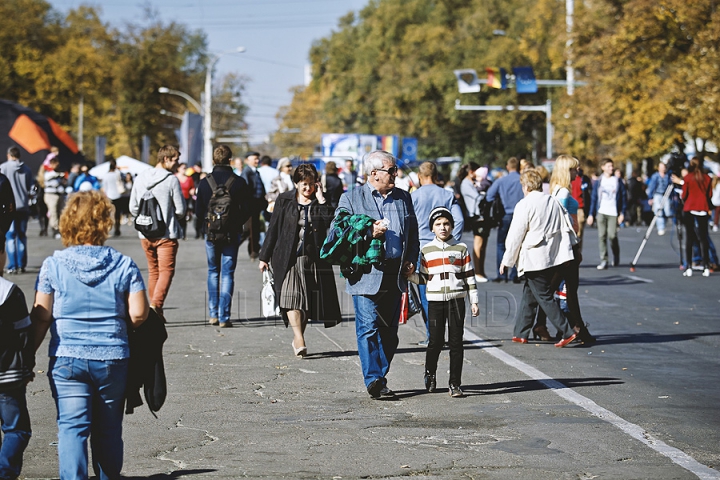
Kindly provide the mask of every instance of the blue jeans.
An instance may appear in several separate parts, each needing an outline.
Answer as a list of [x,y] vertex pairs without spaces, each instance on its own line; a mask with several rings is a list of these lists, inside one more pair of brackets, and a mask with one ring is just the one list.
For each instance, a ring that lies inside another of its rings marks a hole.
[[51,357],[48,374],[52,392],[57,407],[59,471],[61,479],[88,478],[88,458],[87,441],[90,436],[94,472],[100,480],[119,479],[123,461],[122,420],[129,359],[113,360],[91,360],[68,357]]
[[7,270],[26,268],[27,264],[27,238],[26,233],[29,216],[28,212],[17,212],[16,217],[6,235]]
[[506,214],[503,218],[501,223],[498,227],[497,236],[496,263],[498,278],[513,280],[517,277],[517,269],[514,267],[502,275],[499,272],[502,259],[506,250],[505,243],[513,216],[512,214]]
[[656,221],[658,230],[666,230],[666,218],[672,218],[672,203],[669,197],[661,210],[660,206],[663,198],[663,194],[655,194],[653,197],[653,211],[657,219]]
[[397,287],[397,275],[385,275],[378,293],[374,295],[353,295],[353,301],[355,312],[355,321],[358,351],[366,388],[376,380],[381,379],[386,384],[385,378],[388,372],[399,342],[398,335],[398,323],[401,305],[401,293]]
[[0,442],[0,479],[10,478],[14,479],[20,475],[23,462],[23,453],[29,442],[31,435],[31,426],[26,401],[26,387],[24,386],[13,390],[0,393],[0,423],[2,427],[3,438]]
[[237,262],[239,243],[235,241],[228,244],[217,245],[205,240],[208,268],[208,277],[207,281],[208,297],[209,317],[218,319],[220,323],[226,323],[230,318],[234,285],[234,276]]

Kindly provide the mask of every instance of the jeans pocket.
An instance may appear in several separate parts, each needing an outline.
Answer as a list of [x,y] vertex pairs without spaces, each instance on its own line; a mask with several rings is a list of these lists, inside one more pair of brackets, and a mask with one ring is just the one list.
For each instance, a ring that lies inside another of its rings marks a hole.
[[48,376],[58,379],[71,380],[73,377],[73,358],[67,357],[52,357],[50,361],[48,372]]

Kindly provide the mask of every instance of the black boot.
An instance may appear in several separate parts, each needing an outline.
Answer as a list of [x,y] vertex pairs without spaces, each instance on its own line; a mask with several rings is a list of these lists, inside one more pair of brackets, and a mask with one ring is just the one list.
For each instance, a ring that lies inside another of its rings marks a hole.
[[426,370],[424,374],[424,381],[426,390],[430,393],[431,393],[435,392],[436,388],[436,377],[435,373],[432,373]]

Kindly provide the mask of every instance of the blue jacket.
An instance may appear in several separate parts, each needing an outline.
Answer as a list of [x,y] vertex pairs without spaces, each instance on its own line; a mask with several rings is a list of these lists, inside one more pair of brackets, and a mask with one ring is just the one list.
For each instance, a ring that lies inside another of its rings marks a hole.
[[[402,254],[400,258],[400,266],[407,260],[415,264],[419,254],[418,225],[410,194],[398,188],[393,188],[389,194],[393,201],[393,206],[399,213],[401,228],[399,234],[402,239]],[[374,295],[378,293],[384,274],[397,275],[398,279],[397,283],[399,291],[404,292],[407,288],[407,279],[398,273],[381,271],[375,266],[366,266],[366,271],[358,279],[348,280],[346,284],[346,292],[351,295]],[[379,216],[379,212],[370,188],[360,187],[344,193],[341,197],[336,211],[336,215],[341,211],[345,211],[351,214],[363,214],[377,220]]]
[[654,195],[664,195],[670,182],[670,176],[667,172],[664,178],[660,176],[658,172],[655,172],[650,178],[646,192],[647,196],[652,199]]
[[419,227],[419,238],[421,246],[433,240],[435,236],[432,232],[429,226],[429,216],[433,209],[437,207],[447,207],[451,212],[454,220],[453,237],[458,243],[461,238],[464,225],[464,220],[461,208],[457,202],[453,193],[438,186],[433,184],[424,185],[412,192],[411,197],[417,220]]
[[487,192],[486,201],[490,203],[494,200],[496,195],[499,195],[505,211],[505,215],[512,215],[518,202],[524,198],[524,194],[520,182],[520,176],[518,172],[513,171],[493,182]]
[[[618,179],[618,187],[616,193],[616,202],[618,215],[625,215],[627,203],[626,187],[624,181]],[[599,207],[599,203],[598,194],[599,194],[601,178],[593,182],[593,187],[591,195],[591,202],[589,216],[595,217],[597,214],[597,210]]]

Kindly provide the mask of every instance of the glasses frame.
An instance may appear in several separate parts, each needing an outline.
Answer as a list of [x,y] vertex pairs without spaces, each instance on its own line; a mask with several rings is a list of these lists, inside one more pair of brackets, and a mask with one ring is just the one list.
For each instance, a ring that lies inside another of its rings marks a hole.
[[375,171],[381,171],[389,174],[390,175],[397,175],[399,170],[400,169],[396,166],[394,166],[387,169],[375,169]]

